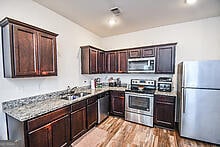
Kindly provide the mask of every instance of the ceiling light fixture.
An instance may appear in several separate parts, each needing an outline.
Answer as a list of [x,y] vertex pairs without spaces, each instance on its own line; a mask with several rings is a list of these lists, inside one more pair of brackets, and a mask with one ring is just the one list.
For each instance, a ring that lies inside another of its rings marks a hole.
[[191,5],[195,3],[196,3],[197,0],[186,0],[186,3],[190,5]]
[[111,27],[112,27],[119,23],[119,18],[118,17],[121,13],[119,8],[118,7],[114,7],[109,10],[112,12],[112,16],[110,18],[108,22]]

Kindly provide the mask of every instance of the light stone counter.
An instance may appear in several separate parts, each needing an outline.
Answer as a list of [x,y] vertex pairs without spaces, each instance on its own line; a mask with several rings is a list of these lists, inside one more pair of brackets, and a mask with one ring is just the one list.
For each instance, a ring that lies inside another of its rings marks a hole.
[[[102,88],[97,88],[94,90],[89,89],[83,90],[79,90],[76,92],[85,92],[92,93],[85,96],[77,98],[73,100],[65,100],[60,98],[59,92],[53,94],[53,98],[44,98],[49,94],[45,95],[40,95],[33,98],[33,97],[16,100],[5,102],[1,105],[3,105],[3,112],[20,121],[25,121],[33,118],[50,112],[63,107],[66,106],[70,105],[79,101],[81,101],[88,98],[93,96],[110,90],[125,91],[126,88],[124,87],[104,87]],[[41,100],[37,101],[38,96]],[[33,100],[34,98],[34,102]]]

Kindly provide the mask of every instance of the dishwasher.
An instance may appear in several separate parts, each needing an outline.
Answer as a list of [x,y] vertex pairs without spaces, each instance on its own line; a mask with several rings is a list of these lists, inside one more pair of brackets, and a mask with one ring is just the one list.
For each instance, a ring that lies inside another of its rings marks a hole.
[[103,93],[102,93],[98,95],[98,124],[108,117],[109,115],[109,92],[105,92]]

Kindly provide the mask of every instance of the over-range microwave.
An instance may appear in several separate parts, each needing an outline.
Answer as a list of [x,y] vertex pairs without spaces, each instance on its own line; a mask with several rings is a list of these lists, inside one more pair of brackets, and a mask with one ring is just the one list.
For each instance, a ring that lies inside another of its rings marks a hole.
[[128,59],[128,72],[131,73],[154,73],[155,71],[155,57],[149,57],[145,58],[136,58]]

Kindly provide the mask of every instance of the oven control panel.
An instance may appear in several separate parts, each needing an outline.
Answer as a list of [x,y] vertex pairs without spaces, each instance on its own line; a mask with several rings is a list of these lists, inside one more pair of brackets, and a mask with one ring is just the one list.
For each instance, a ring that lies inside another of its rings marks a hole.
[[131,81],[131,85],[141,85],[150,86],[154,86],[156,83],[156,81],[154,80],[140,79],[132,79]]

